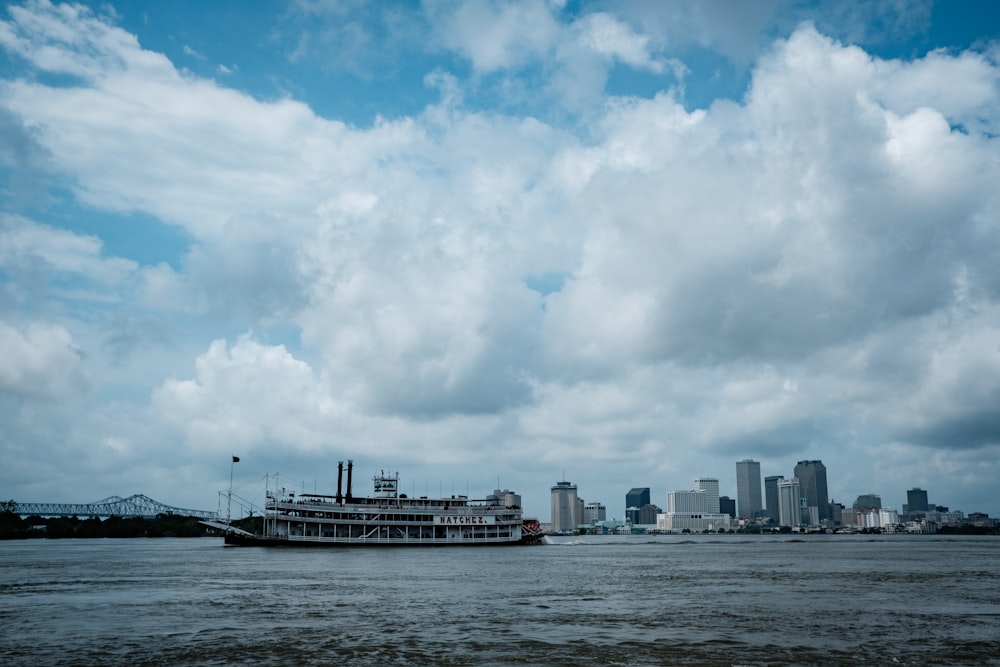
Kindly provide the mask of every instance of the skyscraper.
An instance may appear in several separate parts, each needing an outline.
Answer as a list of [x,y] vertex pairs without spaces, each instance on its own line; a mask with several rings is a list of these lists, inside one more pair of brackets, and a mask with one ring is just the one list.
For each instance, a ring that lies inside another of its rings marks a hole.
[[779,522],[780,518],[779,508],[778,483],[783,477],[779,475],[774,476],[768,476],[764,478],[764,485],[767,516],[775,523]]
[[853,509],[864,510],[881,509],[882,505],[881,498],[878,494],[869,493],[865,494],[859,495],[853,505]]
[[826,468],[820,460],[807,460],[798,462],[794,470],[795,478],[799,480],[801,497],[805,499],[807,507],[816,507],[818,511],[818,517],[821,522],[830,519],[830,512],[827,488]]
[[730,498],[727,496],[721,496],[719,500],[721,514],[727,514],[732,518],[736,518],[736,503],[735,499]]
[[716,514],[720,513],[719,498],[719,480],[716,478],[703,477],[694,479],[695,486],[695,490],[706,492],[706,512]]
[[582,523],[588,524],[592,524],[596,522],[602,522],[606,521],[606,506],[597,501],[586,503],[583,512],[583,519]]
[[914,488],[907,491],[907,511],[912,512],[928,512],[928,504],[927,491],[919,488]]
[[567,481],[561,481],[551,488],[551,519],[553,532],[570,532],[576,529],[582,518],[582,512],[578,516],[579,511],[578,507],[577,486]]
[[641,512],[642,508],[649,506],[651,501],[650,496],[650,489],[647,487],[637,487],[631,489],[626,495],[625,499],[626,507],[626,520],[635,525],[646,523],[655,523],[655,514],[652,521],[643,521],[642,518],[650,518],[641,516]]
[[782,479],[777,482],[777,487],[779,498],[779,523],[783,526],[793,526],[801,524],[801,513],[800,484],[799,479]]
[[649,487],[637,487],[630,490],[625,496],[626,507],[641,507],[651,502],[650,491]]
[[750,459],[744,459],[736,463],[737,475],[737,505],[738,515],[743,518],[751,518],[762,509],[760,463]]

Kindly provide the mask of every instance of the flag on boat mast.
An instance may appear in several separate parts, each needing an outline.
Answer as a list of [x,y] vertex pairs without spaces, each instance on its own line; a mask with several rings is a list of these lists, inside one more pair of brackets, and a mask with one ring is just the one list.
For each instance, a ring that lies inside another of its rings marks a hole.
[[238,456],[234,456],[233,455],[232,460],[233,463],[240,462],[240,458]]

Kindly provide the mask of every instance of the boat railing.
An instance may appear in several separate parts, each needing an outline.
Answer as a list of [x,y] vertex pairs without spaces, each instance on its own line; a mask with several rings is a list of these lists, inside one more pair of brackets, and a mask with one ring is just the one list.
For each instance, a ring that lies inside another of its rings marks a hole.
[[[350,538],[343,537],[339,538],[332,538],[328,536],[308,535],[282,535],[271,538],[291,544],[300,543],[328,543],[332,544],[375,545],[381,544],[398,545],[409,543],[415,543],[433,545],[455,544],[460,541],[464,542],[469,540],[457,540],[453,538],[427,537],[408,537],[404,535],[397,537],[386,536],[376,531],[372,531],[366,535]],[[500,544],[520,541],[520,538],[506,538],[498,540],[485,541],[482,543]]]
[[519,508],[490,504],[451,504],[446,499],[442,499],[439,504],[430,504],[425,502],[415,503],[408,503],[406,498],[401,502],[372,504],[350,503],[339,503],[323,500],[305,500],[290,498],[279,499],[270,498],[266,502],[264,509],[276,511],[283,509],[296,509],[310,507],[336,508],[345,507],[361,506],[368,511],[374,510],[385,511],[400,510],[413,511],[440,511],[447,510],[450,514],[459,515],[476,515],[519,510]]

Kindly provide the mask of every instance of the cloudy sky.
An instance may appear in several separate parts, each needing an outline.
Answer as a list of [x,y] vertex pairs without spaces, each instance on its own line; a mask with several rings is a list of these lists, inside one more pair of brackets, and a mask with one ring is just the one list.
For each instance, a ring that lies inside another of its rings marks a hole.
[[261,495],[263,475],[276,472],[308,490],[334,491],[337,460],[354,459],[357,493],[379,469],[399,471],[404,492],[484,495],[498,484],[523,493],[527,513],[548,521],[550,485],[565,478],[620,519],[629,487],[649,486],[657,503],[698,476],[717,476],[723,493],[735,496],[735,461],[759,459],[763,473],[790,476],[798,459],[824,460],[832,498],[847,504],[868,491],[900,510],[907,489],[919,485],[939,505],[1000,516],[1000,9],[990,2],[606,2],[594,1],[374,3],[330,0],[64,4],[32,0],[0,8],[0,496],[23,502],[83,502],[140,492],[174,506],[215,510],[236,454],[236,490]]

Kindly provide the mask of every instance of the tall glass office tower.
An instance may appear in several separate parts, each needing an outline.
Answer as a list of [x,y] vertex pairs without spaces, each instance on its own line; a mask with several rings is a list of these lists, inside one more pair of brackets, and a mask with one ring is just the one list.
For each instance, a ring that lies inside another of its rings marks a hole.
[[818,511],[818,516],[821,521],[830,519],[830,512],[827,487],[826,469],[823,463],[818,460],[799,461],[794,470],[795,478],[799,480],[801,497],[805,499],[807,507],[816,507]]
[[764,478],[765,497],[767,516],[776,523],[780,521],[779,504],[778,483],[783,477],[779,475],[774,476],[768,476]]
[[927,512],[929,507],[927,491],[919,488],[914,488],[907,491],[907,511],[912,512]]
[[745,459],[736,463],[737,481],[737,511],[740,518],[752,518],[762,510],[760,466],[759,462],[749,459]]
[[631,489],[626,495],[625,499],[626,507],[626,519],[634,525],[644,523],[647,523],[642,520],[641,512],[642,508],[650,505],[651,500],[649,487],[637,487]]
[[695,484],[695,490],[706,492],[706,512],[716,514],[720,513],[719,496],[719,480],[715,478],[702,477],[694,480]]
[[632,488],[626,495],[626,507],[633,507],[640,508],[651,503],[650,487],[638,487],[636,488]]

